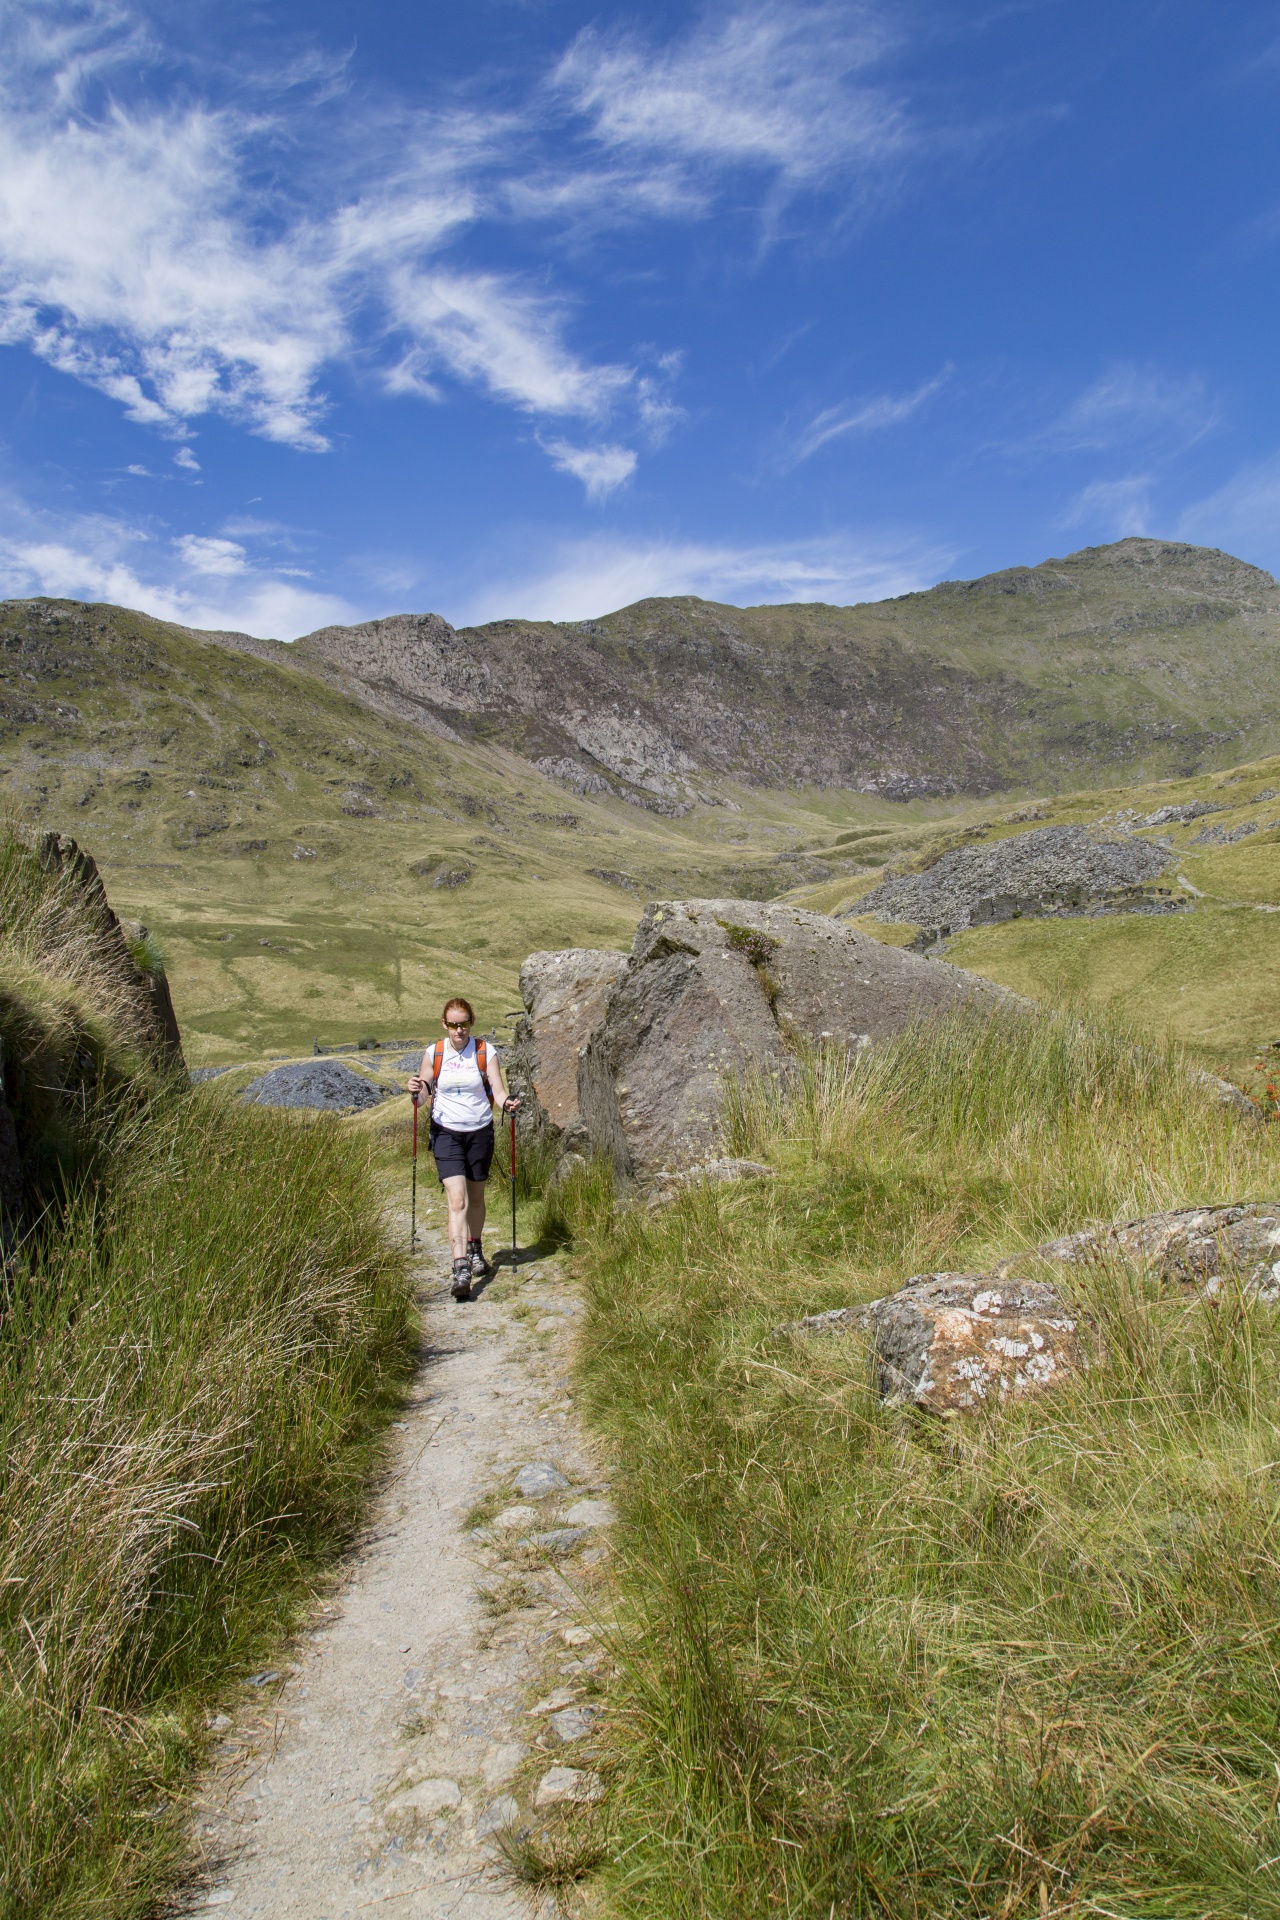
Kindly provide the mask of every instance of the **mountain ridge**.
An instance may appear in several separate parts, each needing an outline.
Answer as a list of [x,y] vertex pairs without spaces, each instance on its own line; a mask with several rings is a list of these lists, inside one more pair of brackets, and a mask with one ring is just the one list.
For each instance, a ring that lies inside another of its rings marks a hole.
[[[919,799],[1185,774],[1280,746],[1280,590],[1271,575],[1216,549],[1137,538],[888,600],[841,608],[819,603],[737,608],[688,596],[647,599],[599,618],[562,623],[509,619],[457,630],[432,613],[320,629],[290,644],[290,654],[355,697],[446,738],[504,745],[579,794],[607,791],[665,813],[717,801],[713,783],[726,778],[751,786],[839,788],[889,799]],[[1212,661],[1201,644],[1207,628],[1215,629]]]

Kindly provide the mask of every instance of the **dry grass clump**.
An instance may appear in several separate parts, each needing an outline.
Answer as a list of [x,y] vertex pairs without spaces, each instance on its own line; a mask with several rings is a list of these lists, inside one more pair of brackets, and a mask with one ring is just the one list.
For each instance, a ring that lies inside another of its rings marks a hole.
[[0,1916],[117,1916],[152,1913],[182,1853],[181,1790],[203,1746],[207,1705],[262,1661],[305,1602],[309,1579],[355,1518],[378,1430],[412,1358],[408,1295],[402,1264],[384,1245],[368,1153],[331,1121],[304,1127],[264,1110],[244,1110],[149,1068],[126,992],[96,969],[94,942],[69,922],[84,904],[12,842],[0,846],[0,952],[7,962],[0,1012],[6,1091],[22,1153],[23,1195],[0,1254]]
[[1276,1307],[1163,1291],[1144,1274],[1098,1268],[1080,1282],[1107,1353],[1106,1369],[1056,1394],[956,1423],[881,1408],[861,1337],[800,1340],[775,1331],[800,1313],[873,1296],[932,1266],[963,1270],[1095,1220],[1277,1193],[1276,1132],[1226,1113],[1170,1052],[1062,1017],[1011,1014],[990,1022],[964,1015],[907,1031],[860,1062],[816,1057],[791,1089],[742,1088],[731,1120],[732,1150],[774,1160],[780,1177],[753,1187],[691,1191],[660,1215],[596,1213],[579,1234],[592,1300],[583,1364],[587,1406],[612,1438],[627,1635],[626,1770],[608,1884],[620,1912],[659,1915],[1073,1916],[1119,1914],[1127,1920],[1260,1920],[1280,1913],[1280,1551],[1280,1321]]

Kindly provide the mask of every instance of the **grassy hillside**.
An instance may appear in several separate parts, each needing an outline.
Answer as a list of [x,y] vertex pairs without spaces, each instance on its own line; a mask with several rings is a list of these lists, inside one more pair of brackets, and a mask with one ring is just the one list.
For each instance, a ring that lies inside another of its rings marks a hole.
[[0,839],[0,1019],[5,1107],[15,1121],[22,1179],[3,1199],[4,1283],[0,1306],[0,1909],[3,1920],[153,1914],[186,1852],[185,1793],[206,1748],[208,1709],[267,1661],[357,1515],[377,1439],[414,1357],[403,1263],[383,1245],[372,1164],[358,1136],[222,1102],[150,1067],[140,1046],[136,1010],[87,932],[82,900],[11,838]]
[[965,1016],[900,1036],[860,1063],[816,1062],[797,1089],[745,1091],[728,1145],[775,1167],[774,1180],[691,1191],[657,1214],[578,1201],[579,1258],[591,1296],[578,1384],[605,1443],[622,1520],[616,1543],[620,1666],[607,1910],[629,1916],[892,1916],[953,1920],[1267,1920],[1280,1913],[1273,1646],[1280,1627],[1280,1575],[1274,1551],[1278,1309],[1160,1287],[1128,1269],[1077,1274],[1106,1364],[1072,1387],[953,1423],[879,1406],[863,1337],[789,1338],[779,1324],[885,1293],[922,1270],[980,1271],[995,1258],[1094,1221],[1277,1193],[1277,1129],[1244,1123],[1213,1105],[1174,1054],[1057,1017],[976,1024]]
[[[1274,914],[1280,911],[1280,756],[1210,775],[1053,797],[1000,814],[972,817],[962,826],[840,835],[839,847],[878,865],[861,877],[795,889],[787,899],[826,912],[847,913],[874,935],[905,944],[917,930],[857,916],[857,900],[876,887],[886,868],[919,868],[952,847],[992,841],[1056,824],[1124,825],[1170,853],[1172,877],[1182,875],[1198,895],[1193,911],[1165,916],[1121,914],[1079,918],[1023,919],[967,930],[946,943],[946,957],[1045,1003],[1114,1011],[1188,1047],[1204,1064],[1246,1079],[1254,1062],[1280,1035],[1280,958]],[[1216,810],[1184,825],[1142,826],[1144,817],[1162,807],[1200,801]]]

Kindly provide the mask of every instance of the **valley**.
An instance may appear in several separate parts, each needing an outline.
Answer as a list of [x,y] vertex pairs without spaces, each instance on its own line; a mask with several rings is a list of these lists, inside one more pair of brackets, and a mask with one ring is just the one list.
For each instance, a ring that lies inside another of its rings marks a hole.
[[[1172,834],[1197,900],[1189,915],[1009,921],[952,938],[948,957],[1028,994],[1120,1012],[1184,1041],[1205,1064],[1242,1074],[1272,1035],[1278,978],[1267,909],[1280,903],[1280,834],[1248,797],[1280,782],[1280,591],[1266,574],[1224,555],[1162,541],[1133,541],[869,606],[734,609],[691,600],[649,601],[597,620],[556,626],[513,620],[458,633],[432,614],[325,631],[293,644],[184,630],[117,607],[15,601],[0,609],[0,790],[16,823],[70,831],[92,849],[121,908],[147,924],[164,952],[192,1066],[227,1064],[365,1038],[416,1039],[461,978],[496,1031],[519,1005],[515,976],[528,951],[570,945],[626,948],[646,899],[734,895],[849,913],[890,868],[935,858],[960,835],[978,843],[1052,823],[1131,822],[1164,805],[1212,797],[1228,826],[1258,829],[1237,843]],[[869,928],[898,943],[915,929]]]

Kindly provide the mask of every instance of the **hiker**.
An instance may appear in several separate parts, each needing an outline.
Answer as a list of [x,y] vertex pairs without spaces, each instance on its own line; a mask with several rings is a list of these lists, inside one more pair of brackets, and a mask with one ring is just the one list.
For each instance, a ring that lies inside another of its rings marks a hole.
[[485,1214],[485,1187],[494,1154],[495,1134],[491,1108],[498,1105],[503,1113],[513,1113],[521,1103],[508,1094],[496,1048],[470,1036],[475,1015],[469,1001],[455,996],[446,1003],[441,1020],[446,1038],[425,1049],[419,1072],[408,1079],[408,1091],[416,1098],[424,1094],[432,1098],[429,1143],[448,1202],[449,1235],[452,1255],[452,1297],[458,1301],[470,1300],[472,1278],[482,1278],[492,1270],[481,1248]]

